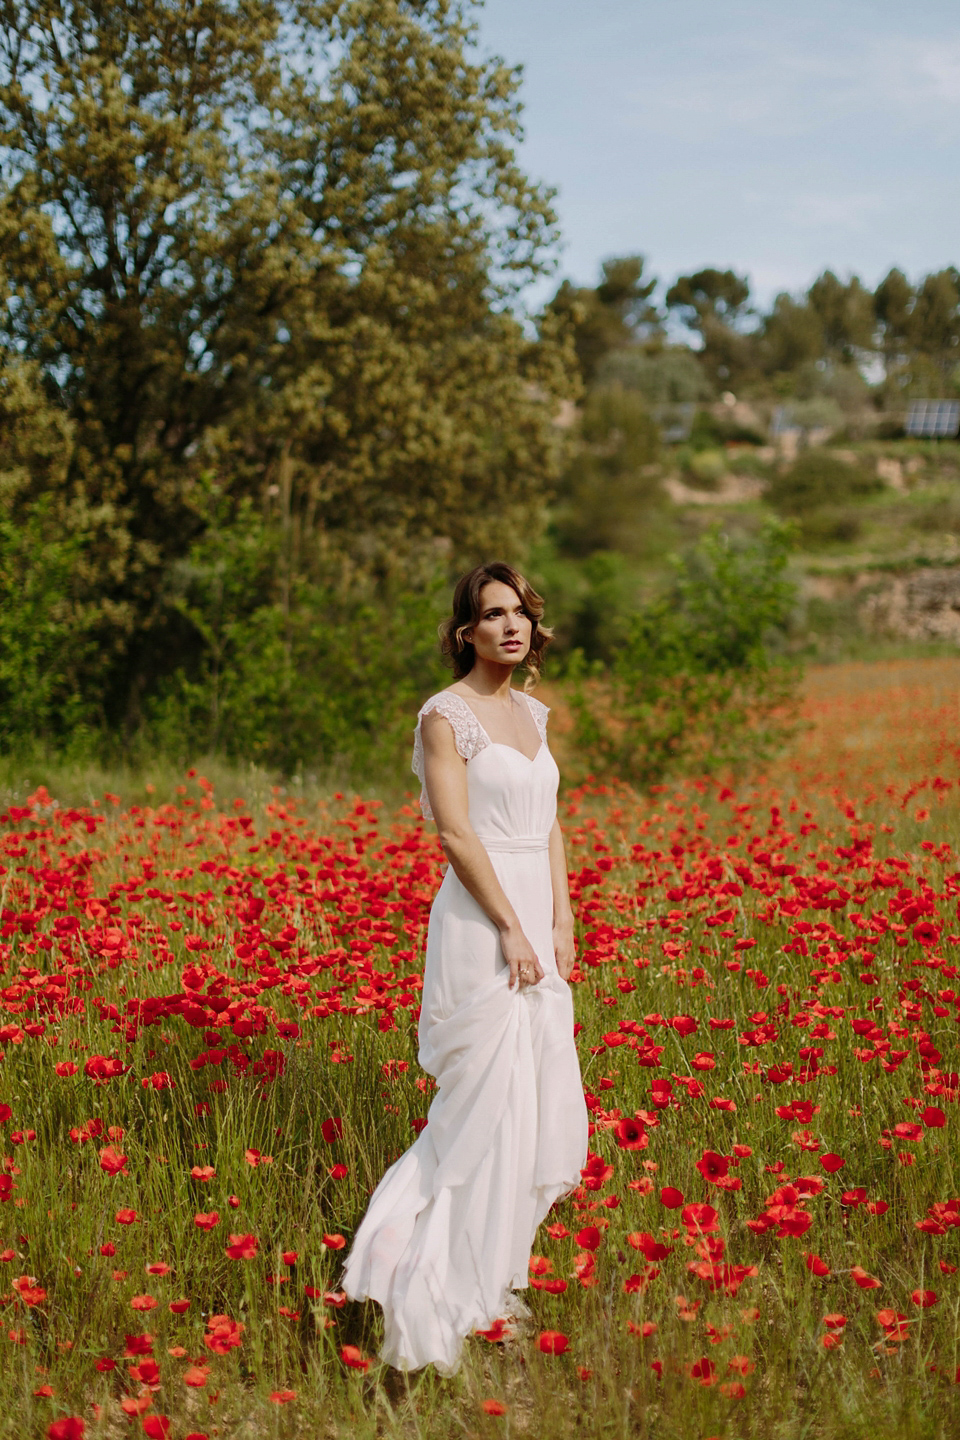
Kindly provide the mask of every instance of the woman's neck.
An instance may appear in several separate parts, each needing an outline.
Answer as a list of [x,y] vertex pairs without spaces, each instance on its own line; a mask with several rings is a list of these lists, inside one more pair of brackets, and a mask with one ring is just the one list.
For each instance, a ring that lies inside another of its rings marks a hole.
[[462,683],[480,698],[497,700],[509,704],[512,678],[515,667],[485,660],[478,657]]

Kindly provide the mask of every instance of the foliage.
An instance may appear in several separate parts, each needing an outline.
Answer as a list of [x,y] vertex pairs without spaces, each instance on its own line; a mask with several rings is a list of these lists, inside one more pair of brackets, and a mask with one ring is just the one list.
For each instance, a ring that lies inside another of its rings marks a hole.
[[882,488],[882,483],[875,474],[858,464],[852,464],[819,447],[811,447],[802,451],[792,465],[785,469],[774,473],[768,485],[767,498],[771,505],[781,513],[793,516],[802,515],[821,506],[841,504],[875,493]]
[[145,731],[165,753],[183,756],[218,753],[293,775],[308,770],[318,776],[372,780],[397,770],[409,741],[410,721],[423,694],[445,683],[435,636],[446,597],[441,553],[413,586],[407,569],[376,587],[332,556],[324,575],[308,580],[293,570],[282,529],[259,516],[245,500],[234,515],[215,515],[186,558],[170,574],[170,604],[199,644],[184,647],[192,659],[169,676],[150,708]]
[[573,351],[556,316],[529,334],[511,308],[517,289],[547,268],[557,228],[548,192],[527,180],[515,161],[519,75],[498,60],[480,58],[469,13],[445,0],[269,0],[256,6],[164,0],[144,6],[29,0],[4,6],[0,48],[0,349],[32,361],[37,384],[72,432],[71,453],[59,478],[28,465],[33,497],[53,486],[95,510],[108,506],[124,534],[109,587],[124,617],[109,641],[109,669],[77,670],[77,682],[114,728],[134,729],[173,645],[186,640],[164,607],[171,567],[184,558],[203,527],[207,475],[234,498],[284,496],[284,522],[298,530],[298,572],[312,583],[318,553],[335,549],[374,576],[442,536],[462,562],[509,533],[521,540],[540,525],[544,493],[558,471],[561,437],[552,422],[558,396],[569,393]]
[[692,352],[684,346],[674,345],[650,349],[634,345],[613,350],[606,354],[597,366],[596,380],[599,385],[620,384],[624,389],[637,391],[650,406],[696,403],[711,399],[713,391],[702,367]]
[[771,523],[758,537],[737,548],[719,531],[712,531],[674,564],[673,584],[634,612],[607,670],[588,680],[581,668],[574,700],[577,747],[589,772],[646,788],[672,773],[742,766],[768,758],[790,735],[800,673],[775,647],[786,629],[796,596],[786,571],[791,536],[788,528]]
[[594,288],[574,286],[565,280],[550,303],[549,312],[570,326],[581,375],[585,383],[590,384],[597,378],[598,366],[608,357],[660,334],[660,314],[649,299],[657,285],[656,278],[641,283],[645,261],[642,256],[636,255],[605,261],[602,266],[600,283]]
[[554,524],[561,546],[569,555],[586,556],[595,550],[613,548],[629,553],[643,552],[647,544],[648,511],[663,502],[656,462],[659,452],[659,430],[641,395],[615,384],[591,389],[583,407],[579,431],[580,443],[558,487],[558,506]]

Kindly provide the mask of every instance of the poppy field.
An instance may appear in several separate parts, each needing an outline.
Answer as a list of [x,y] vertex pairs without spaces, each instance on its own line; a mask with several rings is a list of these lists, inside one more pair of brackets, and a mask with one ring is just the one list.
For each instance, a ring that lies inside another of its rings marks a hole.
[[555,1206],[535,1243],[528,1296],[533,1322],[471,1337],[457,1377],[398,1376],[377,1362],[377,1309],[347,1303],[337,1284],[344,1253],[379,1175],[426,1124],[433,1082],[417,1068],[416,1026],[427,918],[445,861],[412,796],[401,804],[280,792],[254,806],[192,770],[169,798],[104,796],[75,805],[37,787],[0,812],[0,1436],[117,1437],[635,1435],[661,1438],[948,1436],[960,1432],[960,861],[960,661],[836,668],[808,685],[807,728],[775,771],[747,782],[690,779],[645,797],[590,783],[560,797],[579,940],[573,988],[591,1139],[580,1188]]

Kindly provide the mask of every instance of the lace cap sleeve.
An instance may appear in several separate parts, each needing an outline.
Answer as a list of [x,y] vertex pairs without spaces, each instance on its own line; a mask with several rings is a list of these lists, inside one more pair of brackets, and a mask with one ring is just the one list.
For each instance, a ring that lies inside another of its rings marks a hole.
[[539,700],[524,692],[542,742],[546,745],[547,741],[547,717],[549,713],[549,707]]
[[422,740],[422,718],[436,710],[451,724],[457,751],[464,760],[469,760],[488,745],[489,741],[469,705],[460,697],[449,692],[440,692],[427,700],[418,713],[411,766],[421,785],[420,806],[425,819],[434,819],[425,787],[424,756]]

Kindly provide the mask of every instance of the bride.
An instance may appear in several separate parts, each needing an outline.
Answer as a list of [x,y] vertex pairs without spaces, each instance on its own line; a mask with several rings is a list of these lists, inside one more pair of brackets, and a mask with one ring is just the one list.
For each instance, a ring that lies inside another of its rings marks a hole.
[[455,683],[427,700],[418,715],[413,758],[425,817],[434,819],[449,864],[430,913],[419,1032],[419,1062],[438,1082],[427,1125],[409,1150],[384,1174],[356,1234],[341,1282],[350,1299],[376,1299],[384,1312],[383,1360],[404,1371],[433,1363],[444,1375],[455,1372],[465,1336],[527,1310],[515,1292],[528,1284],[528,1264],[536,1230],[555,1200],[578,1185],[587,1147],[587,1119],[574,1040],[572,999],[567,983],[574,964],[573,924],[562,835],[556,815],[557,769],[546,742],[547,707],[510,682],[521,665],[534,683],[551,633],[542,625],[543,601],[513,566],[495,561],[461,577],[453,598],[453,615],[441,629],[441,647],[454,666]]

